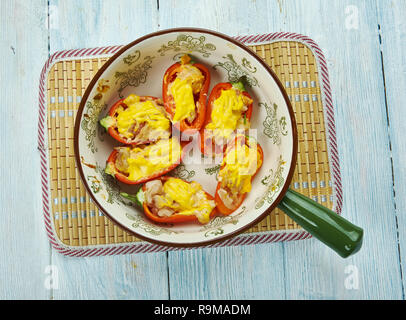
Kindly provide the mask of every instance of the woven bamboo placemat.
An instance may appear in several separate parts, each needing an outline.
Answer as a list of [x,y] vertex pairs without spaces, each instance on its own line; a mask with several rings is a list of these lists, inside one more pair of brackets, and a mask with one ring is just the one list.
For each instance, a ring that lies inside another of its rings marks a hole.
[[[76,113],[82,96],[89,82],[98,70],[119,47],[109,47],[83,51],[67,51],[55,54],[43,71],[43,97],[40,90],[40,147],[42,158],[48,172],[43,167],[43,183],[47,177],[44,204],[46,227],[52,243],[57,250],[68,255],[78,256],[112,253],[160,251],[164,250],[150,244],[137,251],[136,244],[143,242],[117,226],[102,213],[92,202],[83,185],[76,167],[74,153],[74,125]],[[284,85],[294,108],[297,123],[299,147],[297,163],[291,187],[301,193],[338,212],[341,210],[341,189],[338,160],[335,141],[334,116],[330,95],[327,71],[324,58],[316,44],[306,37],[287,33],[245,37],[238,39],[244,42],[270,65]],[[292,240],[311,237],[279,209],[275,209],[270,215],[239,237],[245,241],[224,243],[224,245]],[[41,138],[41,130],[47,134],[47,139]],[[41,112],[41,97],[44,107]]]

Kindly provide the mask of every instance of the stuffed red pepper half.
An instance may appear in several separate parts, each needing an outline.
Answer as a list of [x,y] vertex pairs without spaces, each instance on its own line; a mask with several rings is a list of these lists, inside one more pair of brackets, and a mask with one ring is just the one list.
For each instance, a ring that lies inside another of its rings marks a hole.
[[253,106],[253,100],[247,91],[246,91],[242,82],[235,83],[219,83],[213,88],[208,99],[205,122],[200,132],[200,148],[202,153],[206,155],[217,155],[222,154],[225,150],[227,143],[233,140],[237,132],[249,129]]
[[228,215],[235,211],[242,203],[246,197],[247,193],[251,191],[251,184],[254,177],[262,165],[263,161],[263,151],[260,145],[252,138],[241,135],[235,138],[235,143],[229,144],[225,153],[218,176],[218,182],[215,195],[215,200],[218,211],[224,215]]
[[206,103],[210,82],[210,74],[207,68],[203,65],[199,63],[192,63],[191,59],[188,55],[184,55],[179,62],[174,64],[167,69],[163,78],[162,95],[166,111],[170,115],[172,122],[181,132],[194,131],[199,131],[204,122],[206,111]]
[[150,181],[144,184],[135,197],[124,193],[120,194],[137,203],[143,207],[145,214],[150,220],[161,223],[176,223],[196,221],[206,225],[216,213],[215,206],[215,202],[212,196],[203,190],[201,185],[196,182],[189,182],[173,177],[165,176]]
[[135,145],[148,143],[156,141],[160,139],[166,139],[170,137],[171,133],[171,123],[167,116],[161,99],[149,96],[139,96],[132,94],[126,98],[117,101],[110,109],[107,117],[100,120],[101,125],[105,127],[109,134],[115,139],[121,143]]
[[105,172],[111,175],[121,182],[134,185],[142,183],[153,179],[159,177],[172,170],[180,164],[183,154],[183,148],[175,137],[165,140],[161,140],[152,144],[133,146],[124,146],[115,148],[110,155],[107,161]]

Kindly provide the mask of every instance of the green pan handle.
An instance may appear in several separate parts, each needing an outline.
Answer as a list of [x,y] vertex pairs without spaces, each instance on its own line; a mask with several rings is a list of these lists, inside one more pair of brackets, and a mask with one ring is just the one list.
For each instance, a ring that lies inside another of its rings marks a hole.
[[308,232],[338,253],[341,257],[345,258],[357,252],[362,247],[363,233],[363,229],[353,224],[333,211],[325,207],[301,194],[289,188],[284,197],[278,204],[278,208],[282,210],[292,219]]

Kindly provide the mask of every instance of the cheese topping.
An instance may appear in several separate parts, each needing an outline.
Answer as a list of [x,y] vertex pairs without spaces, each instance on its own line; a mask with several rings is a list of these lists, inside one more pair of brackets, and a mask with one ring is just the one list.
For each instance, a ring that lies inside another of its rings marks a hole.
[[159,131],[161,134],[169,132],[170,125],[170,121],[165,115],[163,111],[158,108],[156,102],[149,100],[141,102],[139,96],[131,94],[123,101],[129,108],[118,110],[117,121],[117,126],[118,132],[126,138],[131,139],[145,126],[149,127],[149,129]]
[[178,139],[173,138],[166,140],[160,140],[153,144],[142,146],[132,147],[134,148],[126,147],[118,147],[119,153],[116,160],[116,168],[122,172],[128,175],[128,179],[131,180],[136,181],[142,178],[150,176],[167,168],[180,161],[182,151]]
[[206,130],[209,130],[213,136],[220,137],[229,138],[232,133],[239,127],[241,127],[241,121],[243,121],[242,125],[249,128],[248,119],[243,119],[242,115],[247,109],[247,104],[253,103],[247,97],[233,89],[229,89],[227,90],[222,90],[219,98],[218,98],[213,102],[213,106],[211,114],[211,122],[206,126]]
[[180,70],[177,74],[176,78],[168,87],[168,94],[171,94],[173,96],[175,104],[175,113],[173,117],[173,122],[178,122],[187,119],[192,121],[195,117],[195,111],[196,107],[194,99],[194,94],[198,94],[201,90],[205,79],[203,75],[200,70],[196,67],[190,64],[182,64]]
[[173,122],[178,122],[189,117],[195,110],[195,104],[194,100],[193,91],[191,84],[185,80],[181,80],[178,78],[176,78],[171,87],[171,92],[174,98],[176,108],[175,109],[175,113],[173,117]]
[[223,160],[222,164],[222,168],[219,173],[219,178],[222,187],[225,187],[230,190],[232,194],[237,195],[237,194],[246,193],[251,191],[251,178],[262,164],[262,159],[256,145],[249,147],[245,144],[241,146],[239,142],[237,146],[229,150]]
[[189,183],[177,178],[170,178],[165,181],[162,188],[154,188],[156,192],[148,186],[153,184],[150,182],[146,184],[147,189],[146,193],[148,194],[147,199],[151,197],[150,204],[151,205],[155,206],[158,211],[158,215],[164,214],[167,215],[175,214],[188,215],[196,215],[200,223],[208,223],[210,219],[210,214],[215,206],[215,202],[208,199],[206,194],[199,183],[195,182]]
[[210,219],[210,214],[215,206],[214,201],[207,199],[205,192],[203,190],[201,185],[195,182],[188,183],[180,179],[170,178],[164,183],[165,206],[175,209],[179,214],[186,215],[196,215],[200,223],[207,223]]

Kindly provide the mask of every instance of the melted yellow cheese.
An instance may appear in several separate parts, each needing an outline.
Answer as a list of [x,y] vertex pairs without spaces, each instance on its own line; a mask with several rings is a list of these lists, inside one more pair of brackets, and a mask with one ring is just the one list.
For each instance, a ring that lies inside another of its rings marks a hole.
[[180,78],[176,78],[174,82],[172,83],[171,88],[171,92],[173,96],[176,108],[175,109],[175,113],[173,117],[173,122],[178,122],[183,120],[189,117],[195,110],[195,106],[192,86],[190,82],[186,80],[181,80]]
[[222,185],[226,187],[235,193],[246,193],[251,191],[251,178],[255,173],[257,169],[261,164],[262,160],[258,151],[256,145],[251,148],[244,144],[244,145],[237,144],[237,146],[229,151],[224,158],[222,164],[223,168],[220,170],[219,175]]
[[195,182],[188,183],[178,178],[170,178],[163,184],[164,196],[162,206],[168,207],[174,209],[177,214],[188,215],[196,215],[200,223],[205,223],[209,222],[211,213],[215,206],[214,201],[208,199],[203,190],[201,185]]
[[135,181],[161,171],[169,167],[180,160],[182,151],[178,139],[172,138],[167,140],[160,140],[156,143],[148,145],[142,148],[140,147],[135,147],[130,150],[130,156],[126,159],[127,163],[127,167],[123,168],[123,172],[128,174],[128,179]]
[[193,94],[198,94],[202,88],[204,83],[205,78],[200,69],[189,63],[185,63],[187,64],[182,64],[180,70],[177,74],[177,78],[187,81],[191,86],[193,90]]
[[168,93],[173,96],[175,104],[175,113],[173,118],[173,122],[178,122],[188,118],[194,118],[196,105],[194,99],[194,94],[198,94],[202,89],[205,78],[200,69],[189,63],[190,57],[185,54],[180,70],[177,74],[176,79],[170,84]]
[[[165,131],[169,130],[170,126],[170,122],[168,118],[159,110],[153,102],[148,100],[140,103],[140,97],[133,94],[131,94],[123,101],[128,107],[127,109],[119,111],[117,118],[117,124],[118,132],[124,136],[128,138],[133,138],[134,134],[141,123],[145,123],[153,129],[158,130]],[[136,126],[132,128],[135,122]]]
[[216,99],[213,103],[213,108],[211,114],[211,122],[206,126],[206,130],[212,130],[214,136],[219,136],[223,137],[228,138],[231,134],[237,127],[237,125],[241,118],[245,104],[244,105],[244,100],[242,95],[237,93],[234,89],[229,89],[227,90],[222,90],[220,97]]

